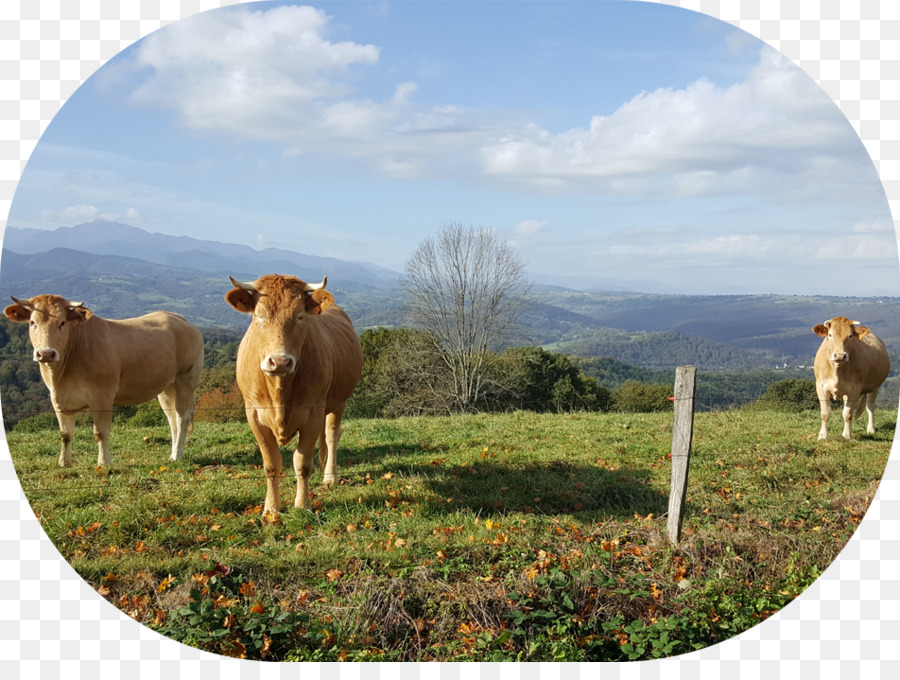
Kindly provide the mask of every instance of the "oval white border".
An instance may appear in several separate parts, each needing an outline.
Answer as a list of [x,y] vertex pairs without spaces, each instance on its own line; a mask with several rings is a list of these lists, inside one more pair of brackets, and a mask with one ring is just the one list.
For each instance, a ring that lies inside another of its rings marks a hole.
[[[564,673],[605,673],[617,678],[658,678],[661,674],[689,678],[810,676],[877,677],[883,674],[900,678],[900,583],[894,576],[900,566],[900,450],[896,436],[883,481],[866,517],[843,552],[812,587],[771,619],[732,640],[675,659],[627,664],[561,664],[483,666],[479,664],[393,664],[387,671],[417,678],[448,678],[494,671],[502,675],[557,678]],[[194,650],[154,633],[101,599],[62,558],[40,528],[22,492],[0,428],[0,526],[0,631],[0,667],[16,667],[18,677],[106,676],[159,677],[278,677],[299,671],[317,677],[379,678],[382,664],[305,664],[301,667],[230,660]],[[154,30],[192,14],[238,2],[206,0],[102,1],[56,4],[21,0],[0,4],[0,100],[9,107],[0,110],[0,229],[4,229],[15,188],[26,162],[49,121],[80,84],[115,54]],[[879,172],[894,216],[900,204],[900,118],[900,4],[892,0],[863,3],[812,3],[799,0],[686,0],[662,2],[723,19],[764,40],[809,73],[841,108],[862,139]],[[862,80],[881,80],[881,100],[859,99]],[[840,40],[837,58],[821,58],[822,41]],[[860,80],[841,79],[841,65],[858,63]]]

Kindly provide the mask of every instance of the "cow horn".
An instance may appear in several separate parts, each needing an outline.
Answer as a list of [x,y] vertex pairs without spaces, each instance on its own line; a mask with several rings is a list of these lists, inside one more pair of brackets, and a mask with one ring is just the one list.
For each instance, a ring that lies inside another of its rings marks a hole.
[[327,276],[325,276],[320,284],[314,284],[306,283],[304,290],[306,292],[312,292],[324,288],[327,282]]
[[83,302],[68,302],[68,308],[71,309],[79,308],[83,306]]
[[257,290],[254,282],[242,282],[235,280],[232,276],[228,275],[231,282],[235,287],[248,291],[252,291],[256,292]]
[[860,326],[861,324],[861,322],[857,321],[851,321],[851,324],[854,326]]
[[31,300],[21,300],[11,295],[10,294],[10,298],[16,303],[27,309],[31,309]]

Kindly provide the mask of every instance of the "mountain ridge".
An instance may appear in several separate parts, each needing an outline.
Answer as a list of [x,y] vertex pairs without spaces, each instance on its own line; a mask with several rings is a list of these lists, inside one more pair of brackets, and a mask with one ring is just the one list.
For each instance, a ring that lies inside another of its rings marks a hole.
[[346,261],[335,258],[303,254],[299,252],[271,247],[259,250],[247,246],[151,232],[132,226],[101,219],[71,227],[60,227],[51,231],[8,226],[4,235],[3,247],[21,255],[32,255],[58,248],[63,248],[101,255],[132,257],[139,251],[141,260],[157,264],[206,271],[228,272],[232,274],[254,278],[280,266],[284,273],[295,273],[315,279],[327,275],[371,285],[391,285],[400,279],[398,273],[371,263]]
[[[137,228],[113,230],[119,236],[97,246],[104,233],[104,223],[93,223],[85,228],[62,228],[63,244],[82,234],[77,248],[66,247],[49,236],[57,233],[8,229],[0,262],[0,287],[3,293],[24,297],[50,292],[81,301],[102,317],[123,318],[162,308],[183,314],[202,327],[244,331],[248,319],[223,302],[229,287],[228,274],[246,280],[274,271],[316,278],[328,274],[329,286],[360,332],[368,328],[404,325],[398,279],[393,279],[374,265],[331,269],[312,274],[298,264],[304,256],[310,267],[337,267],[336,261],[294,253],[293,260],[280,259],[288,250],[255,251],[249,247],[162,235],[161,241]],[[820,340],[811,332],[812,326],[836,315],[852,316],[869,325],[890,349],[900,346],[900,298],[871,298],[758,295],[686,295],[653,293],[576,291],[537,285],[524,315],[522,332],[513,343],[537,345],[555,351],[583,357],[606,356],[638,366],[659,368],[688,363],[715,370],[742,371],[773,367],[810,365]],[[86,252],[85,248],[123,250],[129,236],[136,239],[123,255]],[[28,249],[36,252],[15,251],[16,242]],[[900,356],[893,362],[900,368]]]

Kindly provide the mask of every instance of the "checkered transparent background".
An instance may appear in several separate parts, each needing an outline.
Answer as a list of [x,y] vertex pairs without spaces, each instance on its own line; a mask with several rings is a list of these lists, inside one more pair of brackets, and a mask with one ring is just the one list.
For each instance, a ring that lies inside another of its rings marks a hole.
[[[131,620],[95,593],[60,556],[39,526],[18,483],[5,439],[0,442],[0,677],[32,678],[115,677],[151,678],[210,677],[252,679],[302,673],[327,680],[340,677],[375,680],[383,676],[444,680],[477,675],[486,678],[589,678],[602,674],[615,678],[666,679],[816,677],[900,678],[900,449],[896,436],[884,480],[866,517],[840,557],[808,591],[768,621],[731,641],[671,660],[625,664],[477,664],[401,665],[271,664],[223,659],[180,645]],[[80,84],[115,54],[149,33],[183,17],[235,2],[210,0],[6,0],[0,4],[0,226],[5,227],[13,194],[25,163],[48,122]],[[900,214],[900,3],[895,0],[686,0],[665,2],[728,21],[778,48],[816,79],[846,115],[862,139],[881,176],[894,215]]]

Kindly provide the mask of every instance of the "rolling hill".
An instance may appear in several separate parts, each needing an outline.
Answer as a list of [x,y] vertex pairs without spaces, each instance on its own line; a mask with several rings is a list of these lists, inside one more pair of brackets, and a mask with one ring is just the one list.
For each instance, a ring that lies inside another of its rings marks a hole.
[[100,255],[133,258],[138,254],[141,260],[170,267],[219,273],[245,279],[256,279],[259,275],[275,271],[308,276],[312,279],[327,275],[342,281],[345,286],[354,285],[368,287],[395,284],[399,277],[397,273],[370,263],[352,262],[304,254],[283,249],[269,248],[258,250],[246,246],[150,232],[134,227],[114,222],[97,220],[72,227],[61,227],[52,231],[6,227],[3,244],[4,251],[8,250],[21,255],[33,255],[61,248]]
[[[222,296],[230,289],[227,275],[250,279],[269,272],[311,272],[329,277],[329,286],[360,332],[370,327],[403,325],[398,273],[367,263],[347,262],[276,249],[256,250],[249,247],[157,234],[115,223],[95,222],[49,232],[9,227],[6,232],[0,270],[0,291],[22,298],[49,291],[83,302],[102,317],[123,318],[162,308],[181,313],[201,327],[243,331],[248,320],[225,303]],[[779,296],[687,296],[617,292],[607,293],[585,292],[537,286],[515,344],[540,345],[554,351],[584,357],[609,357],[631,365],[658,370],[691,363],[707,371],[744,371],[810,364],[820,341],[810,329],[827,318],[840,315],[852,316],[869,326],[886,342],[900,368],[900,299]]]

